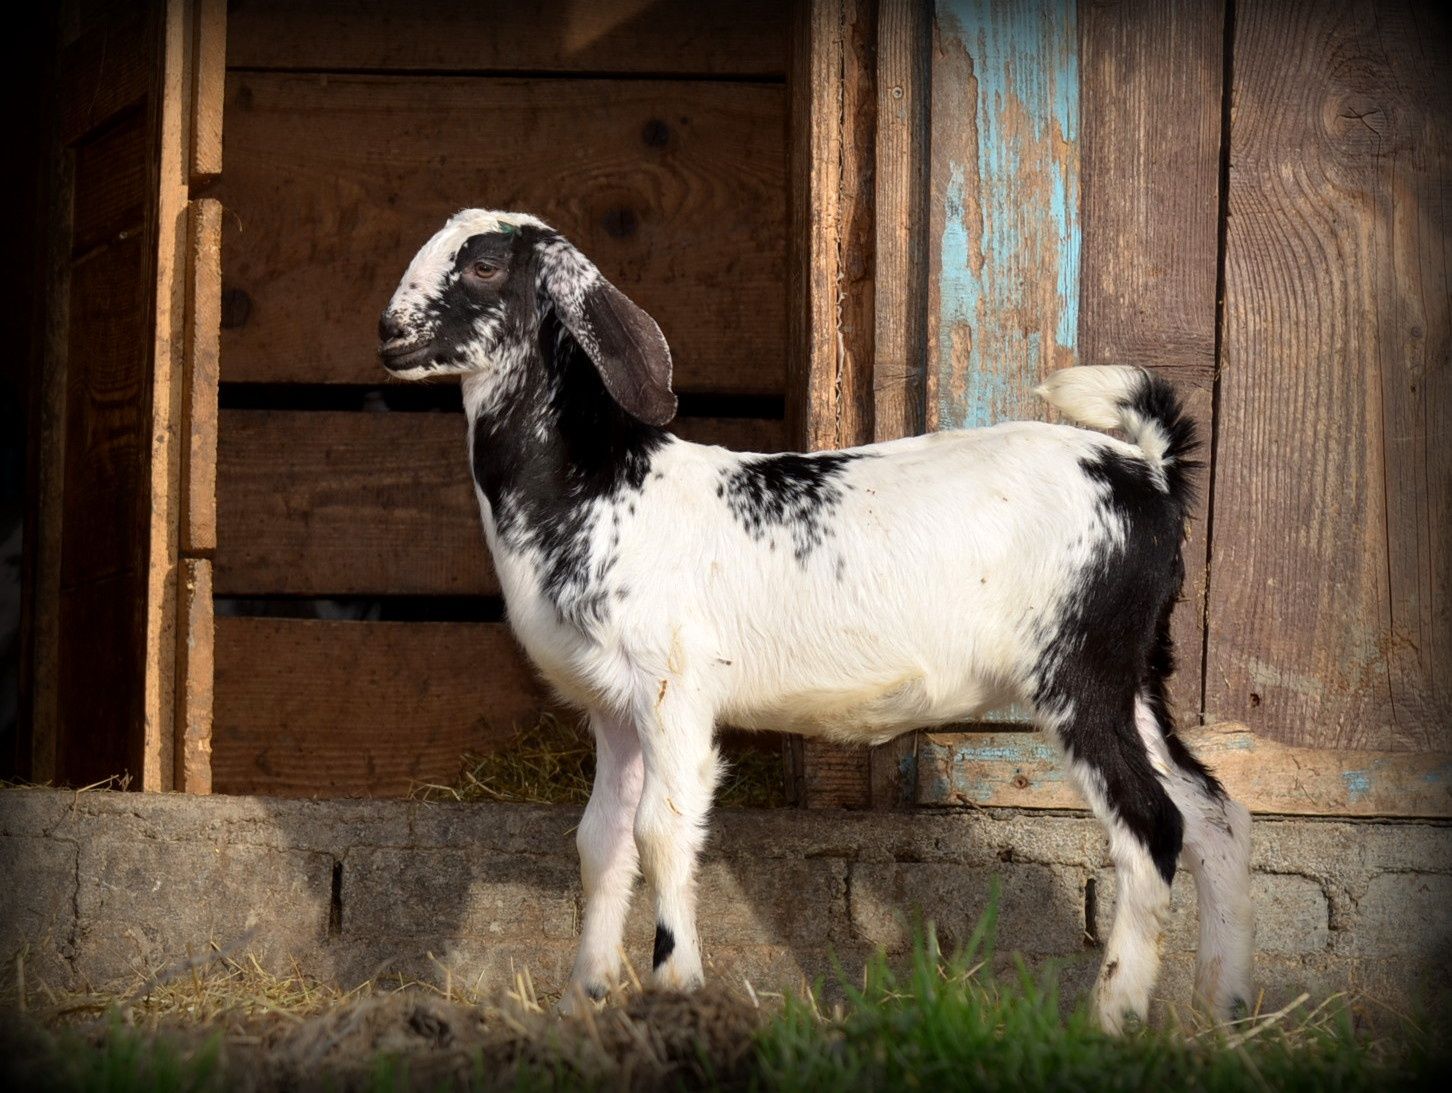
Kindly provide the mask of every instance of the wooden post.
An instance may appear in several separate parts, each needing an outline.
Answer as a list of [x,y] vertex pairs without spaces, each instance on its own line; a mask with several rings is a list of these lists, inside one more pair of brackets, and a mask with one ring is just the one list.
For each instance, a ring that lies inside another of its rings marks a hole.
[[[793,439],[806,450],[841,448],[873,439],[873,404],[875,199],[874,172],[877,25],[875,0],[802,0],[797,9],[790,71],[792,132],[788,331],[788,422]],[[793,738],[789,770],[800,770],[797,800],[809,807],[862,807],[870,800],[868,755],[864,749],[846,749]]]
[[[927,356],[926,332],[928,289],[927,240],[929,18],[927,5],[911,0],[881,0],[878,12],[876,169],[875,356],[871,370],[874,414],[872,440],[883,441],[921,433],[925,428]],[[875,810],[910,805],[914,795],[917,734],[908,733],[869,752],[870,802]]]

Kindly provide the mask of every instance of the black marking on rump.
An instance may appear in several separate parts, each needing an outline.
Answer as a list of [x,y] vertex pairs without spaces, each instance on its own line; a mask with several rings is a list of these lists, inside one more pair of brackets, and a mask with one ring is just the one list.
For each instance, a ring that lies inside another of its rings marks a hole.
[[792,539],[794,558],[801,563],[831,534],[826,521],[848,487],[842,481],[846,466],[859,459],[870,457],[864,453],[828,452],[807,454],[784,454],[743,459],[735,468],[724,471],[717,492],[753,541],[762,542],[774,528],[784,528]]
[[[1174,665],[1168,618],[1184,580],[1182,549],[1184,498],[1160,489],[1146,464],[1105,447],[1079,465],[1088,478],[1103,488],[1099,509],[1106,523],[1123,527],[1123,543],[1109,547],[1079,575],[1077,592],[1062,612],[1060,625],[1040,658],[1034,703],[1044,710],[1067,709],[1073,712],[1059,730],[1071,759],[1089,766],[1103,781],[1108,806],[1149,852],[1166,883],[1172,880],[1183,841],[1184,819],[1156,775],[1135,723],[1135,699],[1145,693],[1177,762],[1189,753],[1173,734],[1164,682]],[[1218,784],[1193,758],[1184,768],[1203,780],[1209,790],[1220,792]]]
[[657,922],[653,948],[653,968],[659,968],[670,956],[674,950],[675,940],[673,933],[669,927]]
[[1153,373],[1144,372],[1144,382],[1136,386],[1126,404],[1142,416],[1157,423],[1166,438],[1167,443],[1164,455],[1164,472],[1170,496],[1180,507],[1182,518],[1187,517],[1196,499],[1197,491],[1193,476],[1202,463],[1189,457],[1200,447],[1197,428],[1193,419],[1186,415],[1180,398],[1172,384]]

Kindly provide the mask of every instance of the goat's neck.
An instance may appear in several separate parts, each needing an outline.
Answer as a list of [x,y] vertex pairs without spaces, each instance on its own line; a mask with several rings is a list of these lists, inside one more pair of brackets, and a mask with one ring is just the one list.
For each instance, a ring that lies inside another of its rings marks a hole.
[[592,500],[616,495],[624,488],[638,488],[648,472],[651,454],[669,438],[663,430],[640,423],[620,409],[606,391],[593,365],[571,337],[561,334],[556,324],[546,323],[528,352],[493,374],[466,377],[463,382],[464,403],[469,418],[471,469],[476,483],[487,502],[500,540],[506,546],[525,543]]

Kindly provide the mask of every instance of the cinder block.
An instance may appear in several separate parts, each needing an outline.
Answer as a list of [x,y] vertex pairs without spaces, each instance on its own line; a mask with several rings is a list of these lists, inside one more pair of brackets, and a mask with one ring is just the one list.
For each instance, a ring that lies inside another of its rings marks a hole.
[[343,862],[342,891],[342,936],[349,943],[395,938],[438,939],[438,948],[446,938],[572,940],[576,934],[577,882],[575,871],[561,859],[479,852],[473,849],[364,848],[348,853]]
[[56,985],[66,984],[70,976],[68,960],[72,953],[72,940],[76,927],[75,901],[78,851],[73,842],[34,836],[0,836],[0,959],[7,963],[23,951],[28,976]]
[[849,876],[849,902],[853,927],[861,940],[897,953],[911,945],[913,916],[933,920],[944,952],[966,943],[988,906],[994,877],[1002,879],[998,911],[997,945],[1000,951],[1017,950],[1032,954],[1072,954],[1084,948],[1084,872],[1078,868],[1004,863],[995,868],[932,863],[899,863],[887,865],[861,864],[852,867]]
[[330,908],[331,858],[315,853],[246,846],[101,837],[80,845],[76,971],[95,984],[147,974],[178,962],[203,956],[212,944],[256,955],[261,963],[286,971],[293,956],[308,957],[326,940]]
[[[824,950],[831,944],[848,944],[852,938],[847,912],[845,863],[828,859],[801,861],[766,859],[757,861],[705,859],[698,870],[697,901],[698,929],[704,951],[722,947],[773,947],[795,951]],[[628,921],[626,943],[631,960],[647,962],[636,969],[647,968],[654,934],[654,918],[649,887],[639,884]]]
[[[1256,912],[1256,948],[1258,953],[1303,954],[1324,951],[1329,941],[1329,906],[1320,885],[1307,877],[1255,873],[1251,879],[1251,896]],[[1195,886],[1192,878],[1185,870],[1177,873],[1171,896],[1171,919],[1165,936],[1165,951],[1194,953],[1198,945],[1198,919]],[[1096,874],[1096,897],[1095,936],[1102,942],[1109,937],[1115,908],[1116,884],[1114,870],[1108,869]]]
[[1452,959],[1452,876],[1414,873],[1385,873],[1372,878],[1358,904],[1356,922],[1351,932],[1351,951],[1359,955],[1418,955],[1432,964],[1446,966]]

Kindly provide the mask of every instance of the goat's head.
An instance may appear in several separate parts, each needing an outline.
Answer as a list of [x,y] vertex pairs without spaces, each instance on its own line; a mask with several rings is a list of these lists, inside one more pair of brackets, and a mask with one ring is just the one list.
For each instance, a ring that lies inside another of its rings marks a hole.
[[425,379],[448,375],[493,374],[503,379],[512,371],[538,366],[537,346],[541,323],[551,310],[593,363],[611,397],[632,416],[651,424],[664,424],[674,415],[676,401],[671,389],[671,360],[668,346],[655,321],[603,277],[594,265],[560,234],[530,215],[467,209],[455,215],[416,254],[379,321],[380,357],[391,374],[404,379]]

